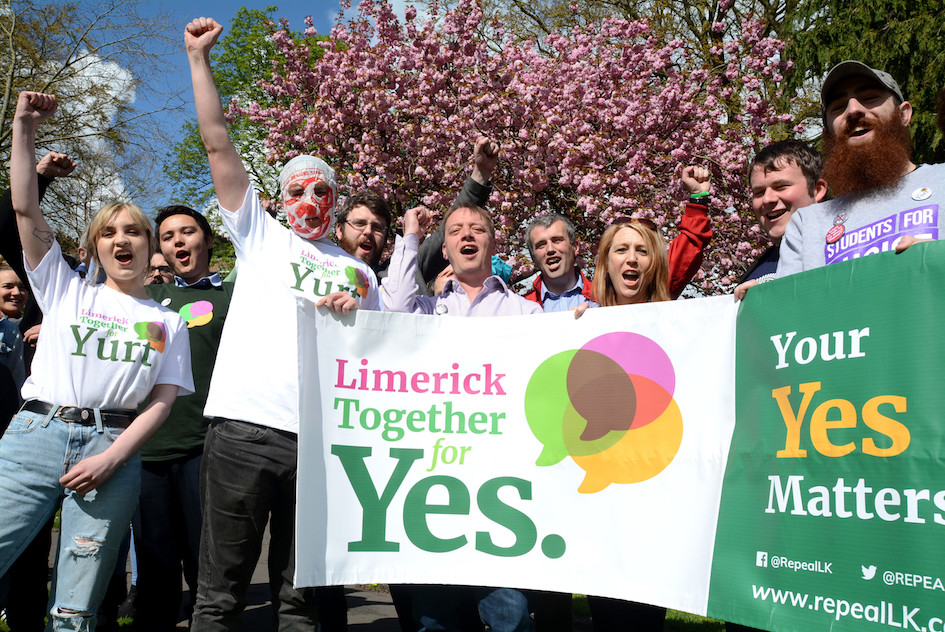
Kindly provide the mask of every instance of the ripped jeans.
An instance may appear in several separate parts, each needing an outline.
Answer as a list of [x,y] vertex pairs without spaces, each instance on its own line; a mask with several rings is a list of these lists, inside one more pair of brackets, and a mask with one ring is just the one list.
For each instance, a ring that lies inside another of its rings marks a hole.
[[53,583],[53,602],[48,630],[95,630],[95,615],[115,566],[118,549],[136,505],[140,483],[140,457],[136,454],[116,469],[112,476],[95,490],[84,495],[62,488],[58,479],[69,469],[84,458],[100,454],[111,445],[123,429],[105,427],[101,433],[95,427],[69,423],[40,414],[22,411],[14,417],[0,443],[0,576],[5,572],[62,503],[59,552]]

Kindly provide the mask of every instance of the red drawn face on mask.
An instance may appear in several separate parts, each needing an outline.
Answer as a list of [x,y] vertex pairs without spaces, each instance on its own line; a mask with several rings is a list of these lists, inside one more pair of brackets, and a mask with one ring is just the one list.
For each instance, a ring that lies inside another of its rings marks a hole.
[[282,193],[286,213],[291,227],[300,236],[306,239],[317,239],[326,235],[334,219],[335,192],[320,171],[313,169],[302,169],[292,174],[285,182]]

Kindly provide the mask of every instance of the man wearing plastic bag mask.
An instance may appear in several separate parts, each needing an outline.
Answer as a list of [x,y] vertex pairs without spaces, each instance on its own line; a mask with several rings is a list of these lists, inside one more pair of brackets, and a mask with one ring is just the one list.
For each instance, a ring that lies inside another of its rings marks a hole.
[[306,239],[318,239],[327,235],[334,221],[334,214],[337,197],[337,186],[334,170],[320,159],[310,155],[300,155],[290,160],[280,173],[279,180],[284,207],[290,226],[295,233]]
[[[381,308],[376,278],[370,267],[324,237],[331,226],[336,195],[334,173],[322,161],[307,155],[288,162],[279,180],[292,230],[272,218],[257,194],[229,134],[209,55],[224,28],[215,19],[200,17],[186,25],[184,38],[194,91],[194,104],[223,223],[233,245],[239,269],[214,365],[204,415],[213,418],[206,435],[200,473],[203,515],[197,594],[191,631],[240,630],[247,589],[261,551],[264,526],[269,525],[269,587],[280,630],[315,630],[319,625],[313,591],[294,587],[296,482],[299,421],[299,298],[337,312]],[[247,356],[247,332],[264,331]]]

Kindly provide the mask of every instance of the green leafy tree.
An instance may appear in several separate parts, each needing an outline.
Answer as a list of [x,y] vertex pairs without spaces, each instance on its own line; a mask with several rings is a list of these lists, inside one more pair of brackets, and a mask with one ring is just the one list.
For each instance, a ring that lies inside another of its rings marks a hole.
[[[721,24],[751,17],[765,24],[765,34],[789,43],[782,57],[794,65],[785,71],[782,92],[768,95],[780,112],[791,113],[794,121],[804,123],[810,139],[819,134],[821,127],[819,89],[824,75],[833,65],[847,59],[857,59],[893,74],[915,109],[913,132],[917,160],[924,162],[945,162],[945,139],[935,125],[935,96],[945,85],[945,56],[942,45],[945,28],[945,0],[917,2],[910,0],[645,0],[586,0],[578,4],[568,0],[486,0],[487,14],[499,18],[508,31],[524,39],[537,38],[611,15],[632,19],[647,19],[666,42],[677,37],[691,44],[700,62],[713,62],[713,47],[726,38]],[[795,130],[786,125],[771,129],[772,140],[795,135]]]
[[[156,117],[160,110],[143,110],[138,104],[143,101],[172,103],[172,97],[154,77],[163,77],[162,55],[172,48],[166,16],[143,17],[139,11],[144,3],[109,0],[105,2],[15,2],[0,0],[0,61],[5,77],[0,83],[0,160],[8,162],[11,139],[11,123],[19,92],[27,89],[55,94],[61,104],[55,116],[38,130],[37,147],[40,154],[53,150],[68,153],[80,164],[73,176],[49,190],[43,206],[49,221],[65,238],[76,238],[84,229],[91,215],[107,200],[117,198],[132,199],[145,207],[161,193],[153,184],[165,144]],[[0,169],[0,190],[8,186],[9,172]]]
[[[795,20],[814,22],[813,29],[794,31],[786,55],[795,62],[798,72],[792,79],[796,91],[804,85],[819,87],[826,72],[835,64],[847,59],[855,59],[892,74],[915,110],[912,127],[916,162],[945,163],[945,143],[935,124],[936,95],[945,85],[945,53],[942,48],[945,37],[945,0],[927,0],[923,2],[912,2],[905,0],[805,0],[798,8]],[[819,94],[806,110],[798,114],[820,123]]]
[[[242,8],[238,10],[224,36],[211,55],[215,78],[224,106],[234,102],[241,104],[258,103],[264,107],[275,106],[278,100],[259,87],[260,81],[270,81],[275,73],[281,72],[278,51],[270,36],[280,27],[276,20],[277,6],[270,6],[263,10]],[[173,147],[170,160],[164,164],[164,173],[175,185],[174,202],[200,209],[209,208],[208,217],[216,229],[220,229],[219,217],[212,203],[215,197],[206,154],[196,121],[189,121],[183,126],[184,138]],[[230,135],[241,156],[251,178],[263,197],[273,199],[278,197],[278,168],[268,162],[265,141],[268,134],[268,126],[252,122],[248,116],[236,115],[229,118]],[[323,50],[316,46],[311,53],[311,63],[315,62]],[[294,37],[302,37],[301,33],[293,32]],[[283,21],[280,26],[287,29],[287,24]]]

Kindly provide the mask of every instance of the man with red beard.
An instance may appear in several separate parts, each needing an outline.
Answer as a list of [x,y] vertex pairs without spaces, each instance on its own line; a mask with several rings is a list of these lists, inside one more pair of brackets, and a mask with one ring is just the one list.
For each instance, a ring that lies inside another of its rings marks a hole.
[[336,215],[335,234],[341,247],[349,254],[363,261],[377,271],[380,258],[387,243],[392,221],[392,214],[388,205],[384,199],[371,191],[362,191],[346,199]]
[[909,127],[913,112],[895,80],[887,73],[871,68],[860,62],[847,60],[837,65],[826,75],[822,90],[825,162],[823,177],[837,197],[831,201],[807,207],[795,213],[787,227],[781,247],[777,277],[889,250],[902,251],[915,242],[939,239],[942,206],[945,202],[945,187],[938,186],[945,178],[945,165],[915,165],[910,158],[912,149]]

